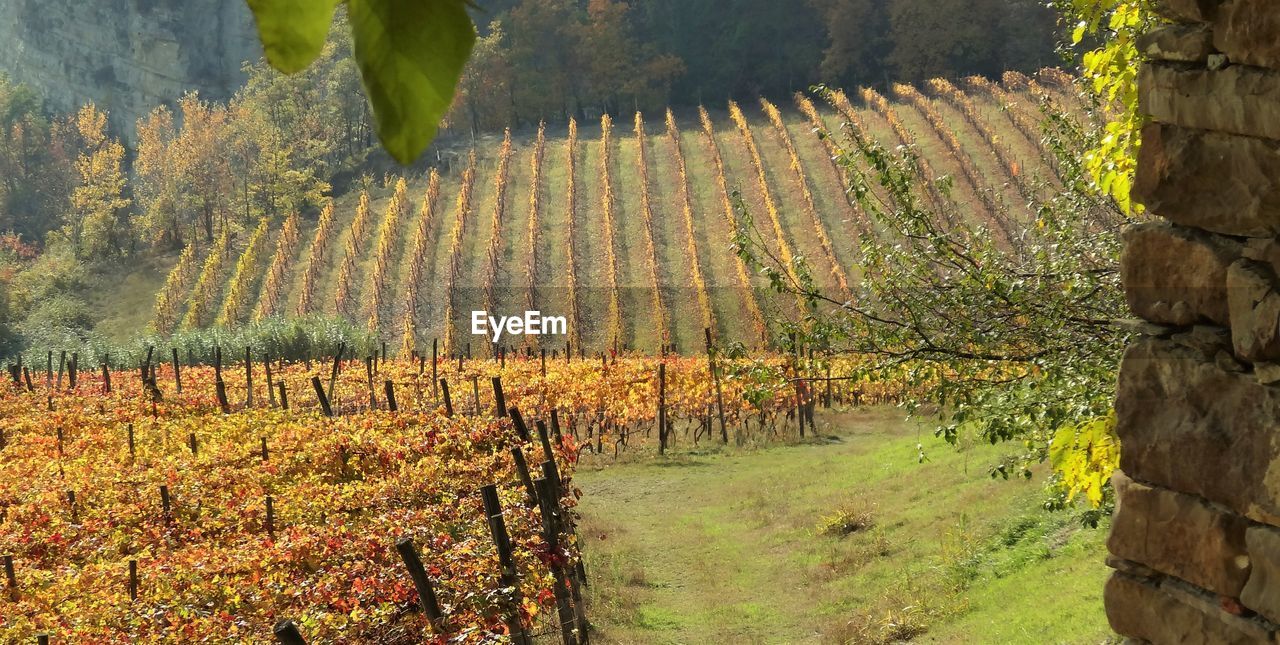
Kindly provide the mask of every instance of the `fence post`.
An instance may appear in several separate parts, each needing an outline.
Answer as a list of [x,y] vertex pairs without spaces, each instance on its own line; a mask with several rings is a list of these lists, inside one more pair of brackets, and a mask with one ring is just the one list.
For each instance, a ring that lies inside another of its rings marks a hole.
[[[540,503],[540,508],[543,524],[543,535],[549,552],[555,556],[561,556],[560,535],[560,521],[558,489],[557,481],[553,479],[554,462],[544,462],[543,467],[545,475],[536,482]],[[574,630],[574,616],[567,587],[564,566],[551,565],[554,582],[553,591],[556,603],[562,638],[564,645],[575,645]]]
[[326,417],[332,417],[333,415],[332,409],[328,398],[318,376],[312,376],[312,384],[317,396],[323,412]]
[[500,583],[505,588],[511,588],[513,591],[506,621],[513,640],[518,645],[532,645],[532,641],[524,629],[519,609],[521,603],[518,588],[517,572],[510,541],[497,492],[496,485],[491,484],[481,489],[485,515],[499,556],[500,568]]
[[437,597],[411,538],[403,537],[396,541],[396,549],[399,553],[414,582],[422,609],[430,620],[434,629],[442,634],[445,630],[443,614],[439,605]]
[[445,408],[445,413],[446,417],[453,417],[453,407],[447,381],[442,378],[439,381],[439,385]]
[[665,395],[666,377],[666,365],[664,361],[659,364],[658,379],[658,404],[657,417],[660,446],[659,451],[660,455],[665,454],[667,440],[666,407]]
[[505,398],[502,387],[501,377],[495,375],[491,380],[495,398],[495,415],[499,418],[503,418],[507,416],[508,412],[505,405]]
[[273,633],[277,641],[282,645],[306,645],[306,641],[302,636],[294,622],[287,620],[282,620],[273,626]]
[[177,393],[182,393],[182,386],[179,361],[179,355],[176,347],[171,347],[172,360],[172,364],[174,372],[175,387]]
[[537,508],[538,503],[537,490],[533,483],[526,459],[520,447],[512,447],[511,452],[517,472],[518,476],[526,490],[527,496],[527,503],[530,508]]

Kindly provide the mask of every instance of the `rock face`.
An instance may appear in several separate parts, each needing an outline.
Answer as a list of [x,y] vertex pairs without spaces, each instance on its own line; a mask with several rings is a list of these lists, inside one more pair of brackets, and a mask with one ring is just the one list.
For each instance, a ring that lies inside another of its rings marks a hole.
[[171,103],[192,89],[209,99],[227,99],[244,82],[243,63],[262,57],[251,14],[242,0],[0,0],[0,69],[38,89],[53,108],[69,112],[90,101],[109,111],[113,129],[131,139],[135,121],[160,103]]
[[1126,230],[1121,270],[1129,308],[1142,320],[1128,325],[1136,334],[1123,359],[1117,385],[1116,430],[1121,442],[1121,471],[1113,479],[1118,501],[1108,545],[1113,573],[1103,594],[1111,627],[1129,639],[1157,644],[1280,642],[1280,392],[1280,7],[1270,0],[1154,0],[1157,11],[1174,22],[1144,37],[1138,45],[1152,60],[1139,73],[1139,101],[1154,119],[1144,130],[1132,196],[1157,218]]

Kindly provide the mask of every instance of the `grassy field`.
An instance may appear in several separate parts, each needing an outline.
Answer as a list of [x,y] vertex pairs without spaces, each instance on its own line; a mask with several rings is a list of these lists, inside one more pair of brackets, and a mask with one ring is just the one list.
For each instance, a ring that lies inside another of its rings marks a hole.
[[[689,234],[682,221],[673,156],[660,112],[645,115],[656,274],[664,294],[663,311],[655,311],[648,242],[642,217],[638,149],[630,114],[615,117],[610,169],[615,187],[613,237],[617,259],[625,345],[656,352],[660,344],[658,315],[668,322],[671,338],[683,351],[700,349],[703,324],[692,279]],[[787,134],[797,152],[798,167],[793,166],[780,131],[771,124],[755,100],[741,103],[765,171],[763,186],[748,155],[745,140],[722,106],[709,106],[724,164],[728,191],[739,191],[771,246],[776,238],[763,202],[766,188],[776,206],[782,235],[795,254],[809,258],[820,280],[831,282],[831,261],[818,241],[823,234],[832,241],[831,254],[845,273],[856,277],[858,231],[868,223],[847,202],[827,152],[808,120],[787,101],[778,101]],[[606,238],[602,220],[601,128],[597,119],[581,122],[577,156],[577,209],[568,214],[565,133],[563,124],[549,124],[543,174],[539,187],[544,197],[539,226],[538,286],[544,288],[546,314],[567,314],[567,222],[574,217],[576,266],[582,340],[594,351],[613,343],[608,337]],[[438,146],[449,153],[440,167],[441,189],[429,230],[433,246],[418,304],[423,312],[417,332],[422,341],[443,335],[444,268],[448,266],[448,245],[457,221],[456,202],[468,148],[474,144],[478,159],[471,209],[464,212],[458,310],[481,304],[476,296],[488,272],[487,252],[496,202],[496,165],[502,136],[491,132],[474,139],[443,135]],[[710,150],[695,111],[677,113],[693,200],[693,234],[710,295],[712,323],[723,340],[761,343],[742,301],[742,287],[730,247],[732,228],[726,220]],[[514,152],[508,174],[497,275],[498,306],[508,310],[525,302],[531,149],[536,129],[527,126],[512,133]],[[127,341],[151,322],[153,297],[178,255],[150,259],[144,271],[106,276],[94,304],[104,304],[98,330],[112,340]],[[1004,109],[1039,118],[1033,91],[1010,89],[1017,102],[1006,106],[990,93],[965,84],[964,90],[1005,148],[1024,163],[1021,173],[1051,175],[1035,144],[1013,126]],[[990,143],[982,140],[974,126],[939,98],[929,98],[983,175],[983,187],[960,182],[956,195],[975,221],[987,220],[974,190],[991,190],[1013,201],[1007,169],[999,169]],[[400,339],[406,264],[404,249],[413,235],[426,185],[426,167],[406,171],[412,212],[399,218],[390,289],[378,332],[388,339]],[[336,285],[361,182],[352,182],[350,189],[334,195],[336,232],[320,271],[316,297],[320,312],[334,312]],[[356,263],[357,323],[367,320],[369,272],[395,175],[379,175],[370,182],[371,232]],[[957,161],[915,107],[899,102],[894,106],[937,175],[961,176]],[[317,213],[304,213],[300,238],[287,274],[284,311],[294,311]],[[883,117],[865,106],[854,106],[870,136],[893,148],[899,144]],[[749,278],[764,302],[785,311],[790,305],[765,292],[766,280],[758,274]],[[835,132],[843,121],[828,107],[819,105],[820,118]],[[244,249],[246,233],[233,241],[229,266]],[[815,212],[809,213],[802,187],[811,188]],[[250,292],[249,307],[256,306],[260,288]],[[128,297],[121,297],[115,283],[127,287]],[[221,296],[209,309],[221,309]]]
[[[953,643],[1099,643],[1111,637],[1101,605],[1105,529],[1082,529],[1073,514],[1041,511],[1042,483],[991,481],[985,468],[1002,448],[983,445],[956,450],[933,438],[927,427],[904,421],[899,410],[881,409],[838,416],[826,423],[821,441],[751,450],[685,449],[663,460],[634,454],[620,462],[604,459],[586,463],[576,478],[583,491],[581,535],[591,587],[591,619],[599,628],[596,643],[884,643],[904,640]],[[918,444],[923,444],[926,460],[920,464]]]

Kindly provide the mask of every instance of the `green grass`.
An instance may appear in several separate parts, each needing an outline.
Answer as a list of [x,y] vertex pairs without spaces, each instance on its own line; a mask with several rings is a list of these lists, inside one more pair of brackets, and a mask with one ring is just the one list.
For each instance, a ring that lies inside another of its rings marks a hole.
[[[1041,483],[991,481],[984,468],[1003,448],[981,445],[958,451],[939,443],[924,428],[903,421],[897,410],[878,410],[834,417],[820,441],[750,450],[723,449],[706,445],[661,459],[629,455],[620,464],[604,459],[585,462],[576,479],[583,490],[581,535],[591,587],[590,619],[599,627],[597,643],[783,643],[888,642],[907,637],[934,642],[1100,642],[1111,636],[1101,606],[1105,530],[1082,529],[1072,514],[1041,511]],[[919,464],[917,442],[924,443],[928,460]]]

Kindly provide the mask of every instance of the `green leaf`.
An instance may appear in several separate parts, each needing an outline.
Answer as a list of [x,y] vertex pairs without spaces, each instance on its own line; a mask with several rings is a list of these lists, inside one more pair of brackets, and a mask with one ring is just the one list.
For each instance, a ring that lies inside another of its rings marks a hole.
[[476,37],[464,0],[349,0],[348,5],[356,58],[376,118],[378,135],[387,151],[402,164],[410,163],[424,151],[436,134],[438,124],[450,106],[458,82]]
[[326,41],[338,0],[247,0],[247,4],[254,14],[267,60],[276,69],[288,75],[304,69],[319,56]]

